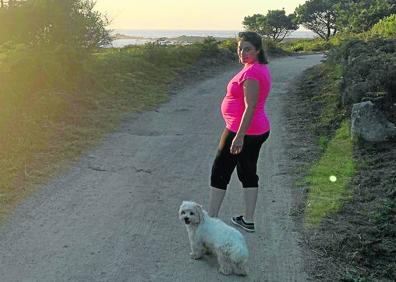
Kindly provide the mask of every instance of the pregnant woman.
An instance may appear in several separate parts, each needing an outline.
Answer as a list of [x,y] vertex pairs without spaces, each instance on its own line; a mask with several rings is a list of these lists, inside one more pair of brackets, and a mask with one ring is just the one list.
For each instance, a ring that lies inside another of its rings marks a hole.
[[232,174],[236,166],[238,177],[243,187],[245,210],[243,215],[236,216],[231,219],[234,224],[249,232],[255,232],[254,217],[258,191],[257,163],[261,146],[269,138],[270,124],[265,111],[265,104],[271,88],[271,77],[262,45],[262,39],[256,32],[239,32],[238,37],[238,54],[240,63],[244,65],[242,69],[228,82],[226,95],[221,106],[221,110],[225,123],[225,128],[221,137],[216,156],[211,170],[211,183],[208,212],[209,216],[217,217]]

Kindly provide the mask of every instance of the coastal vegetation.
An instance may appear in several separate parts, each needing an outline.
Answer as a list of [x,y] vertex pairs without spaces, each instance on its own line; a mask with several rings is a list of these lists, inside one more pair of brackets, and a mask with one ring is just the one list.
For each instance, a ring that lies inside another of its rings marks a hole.
[[350,139],[349,112],[350,106],[341,106],[342,86],[340,74],[341,69],[334,70],[331,63],[327,61],[308,70],[293,87],[291,107],[287,111],[287,116],[291,121],[290,130],[296,134],[292,144],[296,144],[292,150],[297,162],[295,174],[296,184],[295,193],[302,196],[297,202],[298,208],[294,213],[301,221],[302,232],[305,244],[311,251],[307,259],[307,264],[314,281],[393,281],[395,276],[395,262],[394,258],[395,248],[394,230],[395,226],[395,187],[396,171],[394,167],[396,156],[396,149],[394,140],[376,143],[360,141],[354,142]]
[[[354,105],[366,101],[372,102],[377,109],[384,114],[389,122],[396,124],[396,5],[391,1],[377,1],[308,1],[298,8],[297,20],[302,19],[302,14],[323,2],[327,5],[334,3],[329,11],[333,12],[332,21],[324,25],[322,29],[323,35],[313,40],[298,40],[282,42],[277,45],[289,52],[305,52],[320,51],[326,54],[326,61],[307,72],[302,84],[308,96],[307,112],[311,112],[313,116],[307,128],[312,132],[320,153],[312,164],[307,168],[307,173],[298,181],[299,187],[305,187],[307,192],[303,216],[303,220],[308,244],[317,258],[310,262],[315,270],[315,276],[321,281],[395,281],[396,275],[395,204],[395,190],[396,172],[394,168],[396,157],[395,140],[391,138],[380,142],[370,142],[360,139],[351,140],[351,113]],[[320,15],[324,15],[324,10],[318,9]],[[314,28],[302,23],[308,28],[315,32]]]
[[[317,132],[319,136],[320,144],[327,149],[327,143],[333,142],[337,131],[341,127],[342,121],[350,122],[350,118],[353,104],[363,101],[372,101],[383,111],[390,122],[396,123],[395,91],[396,65],[396,41],[394,36],[394,15],[383,19],[366,32],[352,35],[342,34],[334,37],[327,42],[321,39],[314,40],[307,46],[314,46],[315,42],[328,43],[328,58],[319,71],[324,76],[320,80],[322,84],[317,96],[312,98],[312,103],[320,102],[321,113],[315,128],[330,128],[334,130]],[[287,46],[288,50],[312,50],[303,45],[306,41],[294,42]],[[322,168],[314,168],[309,178],[309,182],[313,183],[312,179],[316,179],[314,170]],[[316,193],[320,189],[316,184],[312,184],[311,189],[312,193]],[[308,200],[306,210],[310,210],[309,214],[315,213]],[[342,167],[342,163],[353,161],[352,154],[343,154],[343,156],[349,156],[352,160],[341,162],[338,167]],[[353,141],[349,141],[339,148],[350,146]],[[319,223],[320,219],[308,219],[309,222]],[[325,166],[322,170],[327,171],[330,167]],[[326,190],[328,186],[324,185],[321,190]],[[350,183],[344,183],[343,190]],[[357,143],[353,146],[357,148],[361,145]],[[319,197],[325,202],[327,197]],[[345,172],[350,175],[349,167]],[[315,166],[322,166],[319,161]],[[327,153],[324,149],[324,160]],[[333,185],[328,181],[328,185]]]
[[[185,72],[200,60],[229,55],[232,44],[217,44],[216,40],[211,39],[186,46],[176,45],[163,46],[155,43],[124,48],[100,48],[109,42],[109,33],[105,27],[108,22],[105,17],[94,10],[94,2],[89,0],[58,1],[44,0],[22,1],[19,5],[0,9],[0,102],[2,109],[0,113],[0,217],[4,216],[39,185],[44,183],[64,167],[78,159],[82,152],[98,143],[104,134],[114,129],[124,117],[134,112],[152,109],[168,99],[170,87],[178,75]],[[17,22],[10,20],[24,16],[29,20]],[[31,21],[33,17],[36,24],[32,26]]]
[[[396,281],[396,246],[395,229],[396,223],[395,190],[396,172],[393,168],[396,160],[395,140],[391,138],[381,142],[373,143],[359,139],[352,140],[351,131],[351,117],[353,105],[370,100],[394,127],[396,120],[396,4],[390,0],[350,1],[326,0],[309,0],[297,7],[294,13],[287,16],[282,12],[283,20],[269,21],[275,11],[269,11],[266,15],[256,14],[245,18],[244,23],[246,27],[259,33],[267,39],[269,46],[282,49],[290,54],[317,52],[325,52],[327,59],[307,72],[301,85],[308,98],[306,111],[312,113],[312,118],[307,127],[315,137],[320,153],[315,161],[306,168],[307,172],[297,183],[299,187],[306,187],[307,191],[303,216],[304,227],[307,233],[307,243],[317,255],[317,260],[311,262],[320,281]],[[287,19],[297,25],[301,25],[315,33],[317,37],[313,39],[304,39],[284,40],[284,36],[273,37],[270,31],[276,30],[281,34],[288,34],[297,27],[285,24]]]
[[[326,131],[318,132],[320,143],[324,148],[334,140],[331,140],[338,129],[349,121],[353,104],[363,101],[373,101],[385,114],[390,122],[396,122],[395,96],[396,60],[396,4],[388,0],[368,1],[353,1],[347,5],[341,1],[334,0],[330,1],[310,0],[296,8],[294,19],[296,23],[303,25],[319,35],[316,39],[289,40],[284,42],[274,42],[273,44],[289,53],[304,52],[326,52],[327,60],[315,71],[322,74],[321,82],[323,87],[318,90],[316,97],[312,97],[312,103],[318,103],[322,111],[315,128],[333,128],[332,132]],[[255,21],[258,27],[265,17]],[[252,17],[247,17],[246,19],[260,18],[259,13]],[[320,219],[316,218],[307,221],[319,223]],[[309,176],[310,182],[317,177]],[[352,158],[352,153],[343,155]],[[319,189],[312,186],[312,192]],[[351,13],[352,17],[346,17],[347,13]],[[267,34],[261,32],[265,37],[270,38]],[[259,26],[255,31],[260,32]],[[349,183],[345,183],[343,190]],[[313,214],[311,205],[309,209]],[[354,144],[356,148],[360,144]],[[319,197],[325,201],[325,197]],[[361,25],[364,19],[365,24]]]
[[330,0],[308,0],[303,4],[298,6],[293,13],[286,15],[285,10],[269,10],[266,15],[260,14],[256,14],[244,17],[243,24],[245,28],[256,32],[268,39],[277,42],[282,42],[288,34],[302,26],[313,32],[319,37],[327,41],[339,34],[357,34],[369,31],[377,23],[382,19],[392,15],[396,14],[396,5],[393,0],[374,0],[364,1],[356,0],[352,1]]
[[[12,6],[1,5],[0,14],[0,110],[0,217],[6,215],[16,204],[68,164],[78,159],[82,152],[98,143],[105,134],[114,129],[121,120],[132,113],[152,109],[169,98],[169,89],[176,78],[201,60],[219,58],[224,62],[236,55],[236,40],[221,40],[214,38],[189,38],[192,44],[161,45],[157,42],[122,48],[102,48],[113,40],[106,27],[110,20],[94,10],[94,0],[29,0],[12,2]],[[396,123],[396,4],[391,0],[347,1],[310,0],[297,8],[294,14],[286,15],[284,10],[270,11],[265,15],[257,14],[244,18],[245,27],[263,34],[269,54],[273,56],[306,52],[325,52],[327,61],[315,67],[304,76],[304,87],[310,90],[308,112],[316,113],[310,126],[321,153],[300,184],[309,188],[303,214],[307,229],[312,231],[310,244],[316,253],[343,266],[333,270],[328,281],[336,277],[345,281],[396,281],[395,196],[396,173],[394,167],[396,153],[393,139],[373,145],[361,140],[352,141],[350,137],[350,118],[353,104],[363,101],[371,101],[384,112],[390,122]],[[319,35],[316,39],[284,40],[299,24]],[[336,181],[330,181],[329,176],[336,176]]]

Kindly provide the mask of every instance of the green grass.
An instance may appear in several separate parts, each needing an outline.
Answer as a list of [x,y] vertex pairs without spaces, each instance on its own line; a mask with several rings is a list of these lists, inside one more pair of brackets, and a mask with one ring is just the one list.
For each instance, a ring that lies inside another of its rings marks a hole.
[[[323,217],[327,215],[338,211],[346,199],[350,198],[350,194],[348,190],[348,185],[355,171],[355,166],[353,160],[353,146],[350,135],[350,126],[348,122],[344,121],[336,132],[334,138],[327,144],[326,149],[320,160],[311,168],[309,175],[305,178],[305,182],[309,184],[309,191],[306,203],[305,214],[305,226],[310,227],[318,225]],[[335,176],[337,180],[334,182],[330,181],[330,176]]]
[[323,65],[323,70],[326,75],[325,79],[325,83],[321,89],[320,92],[320,95],[316,97],[321,101],[322,105],[323,105],[321,114],[319,120],[319,125],[330,125],[341,113],[340,109],[338,109],[338,104],[340,97],[341,89],[340,85],[342,72],[341,65],[333,65],[328,63]]
[[319,113],[316,113],[314,122],[310,124],[309,128],[315,133],[320,135],[318,138],[317,143],[324,152],[331,136],[328,136],[327,133],[323,133],[323,129],[329,128],[333,128],[335,121],[344,119],[345,110],[340,104],[342,72],[341,65],[327,62],[322,64],[315,66],[312,72],[308,73],[306,80],[314,83],[315,87],[310,97],[310,103],[312,106],[312,110]]
[[328,50],[331,46],[330,42],[326,42],[324,39],[318,38],[314,38],[316,39],[301,39],[285,41],[281,43],[278,44],[279,47],[288,52],[313,52],[324,51]]

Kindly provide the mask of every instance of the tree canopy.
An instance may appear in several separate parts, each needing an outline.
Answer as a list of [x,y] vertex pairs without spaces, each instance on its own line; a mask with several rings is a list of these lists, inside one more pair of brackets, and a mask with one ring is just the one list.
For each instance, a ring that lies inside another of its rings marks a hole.
[[339,0],[308,0],[303,5],[299,5],[295,10],[297,22],[315,33],[325,40],[327,40],[338,32],[343,31],[358,33],[364,32],[369,30],[382,19],[393,14],[396,14],[396,4],[395,0],[351,0],[347,1]]
[[348,1],[339,1],[335,7],[338,12],[337,24],[340,28],[340,30],[350,31],[355,33],[364,32],[369,30],[377,23],[382,19],[393,14],[396,14],[396,2],[393,0],[367,0],[363,1],[355,0]]
[[33,45],[54,44],[58,44],[69,45],[78,48],[88,49],[102,46],[112,42],[109,33],[105,28],[109,23],[109,20],[98,12],[94,10],[95,2],[91,0],[27,0],[16,6],[0,9],[0,43],[8,42],[19,43],[24,43]]
[[310,0],[301,5],[298,6],[295,11],[295,15],[298,23],[302,25],[315,33],[325,40],[327,40],[338,31],[336,23],[337,19],[337,12],[335,9],[335,5],[339,2],[336,0]]
[[295,22],[295,18],[293,14],[287,16],[284,10],[269,10],[267,15],[257,14],[250,16],[245,17],[243,23],[245,29],[257,32],[261,35],[271,39],[276,42],[280,42],[289,34],[294,30],[298,28],[297,24]]

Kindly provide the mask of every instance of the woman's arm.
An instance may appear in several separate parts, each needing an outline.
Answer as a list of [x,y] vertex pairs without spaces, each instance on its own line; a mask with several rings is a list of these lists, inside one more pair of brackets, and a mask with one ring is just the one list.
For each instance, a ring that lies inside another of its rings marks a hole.
[[259,95],[259,82],[256,80],[248,79],[244,81],[243,87],[244,91],[245,109],[243,114],[241,123],[237,133],[233,140],[230,150],[231,154],[239,154],[242,150],[244,137],[247,130],[253,117],[254,113],[257,103]]

